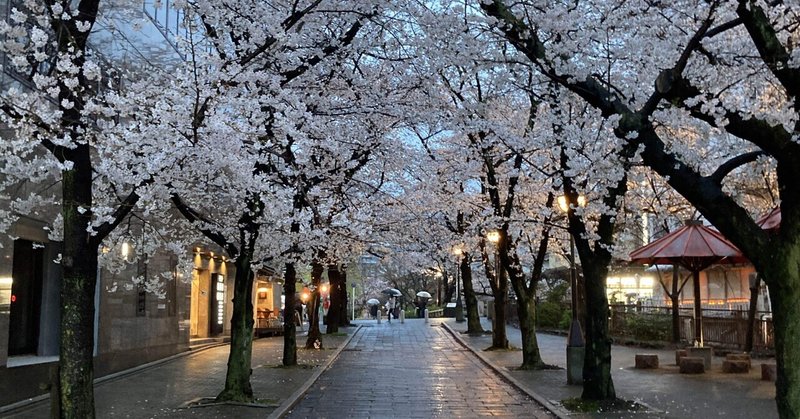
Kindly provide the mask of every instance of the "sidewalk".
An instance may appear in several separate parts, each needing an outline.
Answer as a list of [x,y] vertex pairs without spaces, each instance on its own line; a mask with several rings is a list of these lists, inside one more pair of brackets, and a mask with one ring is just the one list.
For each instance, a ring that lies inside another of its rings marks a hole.
[[[715,417],[738,418],[777,418],[774,383],[760,380],[760,364],[766,361],[754,360],[750,374],[722,374],[721,369],[722,357],[715,357],[711,371],[701,375],[681,375],[674,363],[674,351],[646,349],[614,345],[612,349],[612,376],[618,398],[639,401],[655,409],[657,413],[630,413],[624,417],[641,418],[698,418]],[[565,370],[519,371],[515,369],[522,361],[521,351],[482,351],[491,345],[491,335],[474,337],[464,334],[459,335],[470,349],[483,355],[494,367],[507,372],[528,390],[539,395],[555,404],[564,399],[580,397],[582,386],[567,386]],[[536,334],[544,362],[565,368],[566,337],[546,334]],[[654,353],[659,355],[660,368],[656,370],[638,370],[633,368],[635,353]],[[507,330],[509,342],[515,347],[521,347],[520,329],[508,326]],[[466,332],[466,323],[457,323],[452,319],[447,319],[446,325],[456,331]],[[571,415],[571,417],[622,417],[618,412],[613,415]],[[483,330],[491,330],[491,323],[482,317]]]
[[[95,385],[96,417],[103,418],[266,418],[283,403],[297,396],[296,392],[325,367],[341,350],[359,327],[340,328],[346,335],[323,335],[324,350],[312,350],[298,349],[298,367],[285,368],[281,366],[283,345],[283,337],[262,338],[254,341],[253,348],[251,385],[259,403],[252,405],[218,405],[188,408],[183,406],[199,398],[214,397],[222,390],[224,384],[229,345],[217,346],[176,358],[140,371],[133,372]],[[10,418],[49,418],[49,401],[46,400],[8,414]],[[305,344],[305,336],[298,334],[298,346]]]

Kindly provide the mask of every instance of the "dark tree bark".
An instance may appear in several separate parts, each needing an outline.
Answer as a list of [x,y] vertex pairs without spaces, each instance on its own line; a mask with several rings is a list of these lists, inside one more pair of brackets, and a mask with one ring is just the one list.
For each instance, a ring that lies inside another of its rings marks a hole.
[[73,151],[70,159],[73,163],[73,169],[62,171],[62,212],[64,223],[64,252],[62,257],[63,277],[61,287],[61,318],[59,383],[61,412],[53,412],[55,416],[65,418],[94,418],[93,377],[94,320],[95,292],[98,265],[97,258],[99,242],[88,234],[88,230],[91,220],[91,211],[79,211],[79,208],[92,208],[92,182],[90,152],[88,145],[81,145]]
[[672,318],[672,339],[673,343],[679,343],[681,338],[680,335],[680,306],[679,301],[680,295],[678,266],[673,264],[672,271],[672,292],[670,293]]
[[[341,275],[337,264],[328,264],[328,275],[330,290],[330,305],[328,311],[326,326],[326,334],[330,334],[337,333],[340,323],[340,316],[342,312],[342,291],[343,287]],[[346,295],[343,303],[346,305]]]
[[489,260],[485,245],[485,241],[482,240],[480,244],[484,263],[485,273],[488,279],[494,298],[492,340],[492,344],[491,349],[509,349],[509,345],[506,330],[506,311],[508,291],[508,281],[503,268],[497,269],[497,263],[492,267]]
[[755,318],[757,309],[758,293],[761,283],[761,279],[759,275],[755,273],[755,278],[750,288],[750,298],[748,310],[747,325],[747,333],[744,351],[750,354],[753,350],[754,342]]
[[321,279],[324,268],[319,258],[312,261],[311,277],[313,290],[308,306],[309,328],[308,336],[306,342],[305,349],[311,349],[322,348],[322,335],[319,324],[320,322],[319,314],[320,302],[320,291]]
[[293,366],[297,365],[297,352],[296,329],[294,318],[294,312],[297,302],[295,298],[297,290],[296,289],[297,276],[294,263],[285,263],[284,283],[285,302],[284,311],[284,327],[282,364],[285,366]]
[[252,293],[254,277],[251,265],[253,250],[248,246],[238,256],[235,261],[236,271],[234,285],[233,312],[231,322],[231,342],[227,366],[225,386],[221,393],[216,397],[216,401],[233,401],[250,403],[254,400],[250,379],[252,372],[251,368],[254,319],[253,318],[253,297]]
[[443,274],[443,281],[445,286],[444,297],[444,304],[452,301],[454,297],[455,291],[455,281],[456,283],[455,271],[453,274],[452,280],[448,280],[447,274],[446,270]]
[[[342,295],[340,307],[339,322],[339,326],[342,327],[352,326],[350,319],[351,312],[349,311],[348,302],[352,297],[350,292],[348,292],[347,273],[347,269],[345,265],[339,266],[339,273],[341,280],[341,291]],[[353,305],[356,301],[352,301]]]
[[582,398],[592,400],[612,399],[616,398],[611,372],[611,340],[608,333],[608,323],[609,311],[605,284],[608,272],[609,259],[605,261],[590,261],[582,256],[582,260],[588,261],[583,266],[586,290],[587,310],[585,317],[586,327],[585,332],[586,342],[583,375],[584,384]]
[[460,267],[464,290],[467,315],[467,332],[471,334],[479,334],[483,333],[483,329],[480,323],[480,319],[478,311],[478,302],[475,292],[473,288],[472,279],[471,258],[469,254],[465,253],[462,258]]

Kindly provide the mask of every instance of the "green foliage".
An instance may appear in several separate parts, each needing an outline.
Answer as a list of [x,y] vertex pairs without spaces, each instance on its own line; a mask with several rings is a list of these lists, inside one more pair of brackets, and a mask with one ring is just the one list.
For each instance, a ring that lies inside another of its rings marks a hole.
[[632,337],[637,340],[646,341],[669,341],[671,338],[671,318],[669,315],[653,314],[630,314],[626,317],[625,326],[625,334]]
[[541,301],[536,308],[537,312],[536,316],[537,322],[537,327],[548,328],[560,328],[562,320],[565,314],[569,314],[568,310],[560,303],[549,301]]
[[567,309],[563,311],[561,319],[560,319],[558,327],[565,330],[569,328],[572,322],[572,311],[571,309]]

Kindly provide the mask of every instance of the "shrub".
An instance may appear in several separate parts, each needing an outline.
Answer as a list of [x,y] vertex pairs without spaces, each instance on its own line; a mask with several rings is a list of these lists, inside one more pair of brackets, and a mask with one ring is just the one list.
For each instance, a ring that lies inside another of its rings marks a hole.
[[557,328],[561,327],[561,323],[564,316],[564,312],[566,311],[562,305],[558,303],[549,301],[542,301],[537,306],[537,327],[550,328]]
[[627,316],[626,321],[626,329],[627,333],[636,340],[649,341],[668,341],[671,337],[671,318],[669,315],[651,314],[636,314]]

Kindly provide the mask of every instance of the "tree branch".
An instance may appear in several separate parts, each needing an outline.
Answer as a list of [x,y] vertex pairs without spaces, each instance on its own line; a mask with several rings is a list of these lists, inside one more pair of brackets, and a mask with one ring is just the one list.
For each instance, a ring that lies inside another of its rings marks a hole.
[[718,167],[712,175],[710,175],[710,179],[720,185],[725,177],[732,171],[741,166],[757,160],[759,157],[768,155],[763,150],[746,153],[733,157]]

